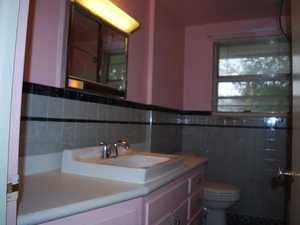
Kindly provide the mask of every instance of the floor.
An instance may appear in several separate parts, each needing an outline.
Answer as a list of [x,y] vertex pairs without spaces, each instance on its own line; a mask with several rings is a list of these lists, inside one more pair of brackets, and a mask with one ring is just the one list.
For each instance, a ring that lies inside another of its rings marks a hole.
[[227,225],[286,225],[286,223],[282,221],[274,219],[263,218],[247,216],[241,215],[227,214]]

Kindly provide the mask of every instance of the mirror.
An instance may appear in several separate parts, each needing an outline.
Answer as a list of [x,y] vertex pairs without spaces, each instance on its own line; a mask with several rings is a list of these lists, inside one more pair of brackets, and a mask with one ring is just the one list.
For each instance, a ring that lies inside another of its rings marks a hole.
[[117,96],[122,98],[126,98],[127,72],[127,56],[128,36],[120,31],[90,14],[85,10],[75,3],[71,3],[70,14],[70,20],[67,63],[67,87],[80,89],[99,93],[104,95],[113,96]]

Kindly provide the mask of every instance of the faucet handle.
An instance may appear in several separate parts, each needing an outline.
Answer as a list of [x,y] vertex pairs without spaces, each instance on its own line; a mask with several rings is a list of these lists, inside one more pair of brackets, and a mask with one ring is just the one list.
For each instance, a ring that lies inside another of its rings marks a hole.
[[101,141],[99,144],[100,146],[104,146],[107,145],[105,142]]
[[123,146],[126,150],[128,150],[130,146],[129,142],[125,139],[120,139],[118,142],[119,144]]
[[103,150],[106,151],[108,147],[108,145],[104,142],[100,141],[102,142],[99,143],[100,147],[103,147]]

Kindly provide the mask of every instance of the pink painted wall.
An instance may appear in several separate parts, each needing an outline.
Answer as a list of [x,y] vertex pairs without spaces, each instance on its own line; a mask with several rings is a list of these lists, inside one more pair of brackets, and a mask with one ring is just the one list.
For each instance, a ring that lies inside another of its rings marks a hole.
[[[208,111],[212,110],[212,96],[213,92],[212,88],[213,86],[212,82],[213,76],[213,41],[219,39],[228,39],[255,36],[271,35],[278,34],[276,18],[267,18],[263,19],[251,20],[228,22],[224,23],[208,24],[200,26],[191,26],[186,28],[185,33],[184,81],[183,100],[183,110],[201,110]],[[245,31],[254,30],[257,29],[265,29],[271,31],[263,32],[244,33]],[[209,34],[215,34],[214,37],[208,37]],[[233,32],[233,34],[225,34],[223,33]]]
[[31,1],[31,9],[35,9],[31,13],[30,18],[33,19],[28,38],[29,44],[27,48],[27,62],[24,79],[25,81],[58,87],[60,87],[60,77],[57,77],[57,60],[58,40],[60,17],[59,12],[60,4],[61,0],[38,0],[36,1]]
[[[141,22],[142,26],[139,30],[130,35],[129,45],[128,86],[127,99],[131,101],[187,110],[212,110],[212,103],[213,51],[212,46],[214,38],[208,38],[208,34],[223,32],[236,32],[255,29],[277,27],[277,21],[273,18],[228,22],[195,26],[190,26],[185,29],[183,25],[176,20],[181,19],[168,12],[168,8],[162,1],[154,0],[111,0],[129,14]],[[63,44],[61,36],[62,28],[65,14],[61,16],[62,0],[39,0],[34,2],[37,10],[33,16],[33,29],[28,48],[27,66],[24,80],[31,82],[58,87],[63,87],[65,74],[59,70],[62,66]],[[247,36],[251,34],[237,34],[233,35],[219,35],[214,39],[222,39]],[[270,34],[258,32],[250,35],[256,36]]]
[[183,78],[184,46],[184,26],[178,22],[176,17],[168,13],[168,10],[162,5],[160,1],[156,1],[155,22],[154,45],[153,71],[152,78],[152,104],[171,108],[182,109],[183,85]]
[[[175,17],[168,14],[166,10],[161,6],[159,1],[153,0],[112,0],[112,2],[136,19],[142,24],[140,29],[129,36],[128,77],[128,86],[127,99],[131,101],[143,103],[152,104],[174,108],[182,108],[183,59],[184,55],[184,30],[183,26],[176,23]],[[63,41],[58,37],[62,29],[64,18],[59,12],[61,7],[61,0],[39,0],[33,2],[34,12],[32,16],[32,24],[30,32],[27,59],[26,73],[25,74],[24,81],[58,87],[63,87],[65,74],[59,70],[61,66],[59,59],[63,54],[61,47]]]
[[147,40],[149,33],[148,19],[149,13],[149,0],[142,0],[144,1],[136,0],[110,0],[115,4],[141,23],[141,28],[129,36],[129,44],[128,67],[127,100],[142,103],[147,103],[147,78],[146,73],[147,61],[147,57],[148,47]]

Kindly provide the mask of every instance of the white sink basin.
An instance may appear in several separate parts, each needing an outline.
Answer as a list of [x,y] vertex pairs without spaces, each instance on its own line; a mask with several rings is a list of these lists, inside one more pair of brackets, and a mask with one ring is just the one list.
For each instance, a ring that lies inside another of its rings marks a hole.
[[107,179],[122,181],[127,182],[144,184],[157,179],[162,176],[177,169],[183,165],[183,157],[176,155],[149,153],[141,153],[130,151],[121,154],[119,157],[115,158],[105,159],[101,158],[101,154],[100,147],[89,147],[85,148],[64,150],[62,164],[62,172]]
[[169,160],[169,158],[165,157],[152,156],[146,155],[142,155],[136,154],[134,155],[126,155],[115,158],[109,159],[104,161],[103,164],[108,164],[123,167],[139,168],[143,168],[152,167],[158,164],[165,162]]

